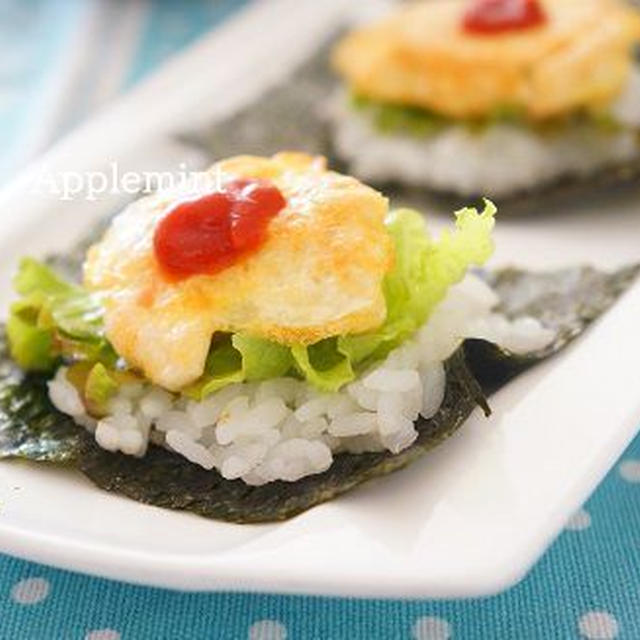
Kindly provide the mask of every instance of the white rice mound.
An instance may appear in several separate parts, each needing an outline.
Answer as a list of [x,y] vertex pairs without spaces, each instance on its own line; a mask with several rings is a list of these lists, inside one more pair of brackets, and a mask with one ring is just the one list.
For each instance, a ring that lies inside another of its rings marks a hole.
[[487,338],[516,353],[526,352],[547,346],[555,334],[530,317],[512,321],[491,312],[498,301],[495,293],[480,279],[471,275],[453,288],[428,321],[413,338],[389,354],[387,358],[336,393],[320,393],[304,381],[292,378],[281,378],[258,383],[233,384],[214,393],[201,402],[186,399],[149,384],[126,384],[110,402],[108,416],[98,421],[87,414],[76,388],[67,380],[65,367],[60,368],[48,388],[53,405],[93,433],[98,444],[105,449],[140,457],[144,455],[150,442],[164,446],[206,469],[216,469],[227,479],[241,478],[246,484],[259,485],[276,480],[294,481],[308,475],[320,473],[331,467],[334,454],[341,452],[357,453],[387,450],[395,454],[410,446],[418,436],[413,424],[420,415],[428,419],[438,411],[445,393],[446,377],[443,363],[467,336]]
[[338,154],[349,163],[351,172],[366,182],[396,181],[415,186],[454,192],[465,196],[488,194],[493,197],[501,197],[567,177],[586,177],[601,169],[634,160],[640,156],[640,70],[635,69],[625,92],[612,107],[611,114],[625,129],[612,133],[585,124],[568,127],[561,133],[542,135],[521,126],[506,124],[493,124],[479,133],[462,124],[449,126],[425,136],[413,136],[408,133],[381,133],[366,110],[354,110],[342,94],[336,98],[330,108],[334,145]]

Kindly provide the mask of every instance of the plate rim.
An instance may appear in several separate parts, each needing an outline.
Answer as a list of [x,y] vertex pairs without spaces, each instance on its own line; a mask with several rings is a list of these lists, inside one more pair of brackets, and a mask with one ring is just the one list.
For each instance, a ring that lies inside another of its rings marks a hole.
[[[102,163],[101,152],[107,157],[116,152],[123,155],[137,145],[165,137],[185,115],[193,112],[194,99],[206,99],[210,91],[200,86],[191,70],[222,51],[229,43],[267,21],[274,27],[265,34],[263,45],[281,36],[285,27],[280,20],[274,19],[284,11],[297,16],[299,39],[292,43],[294,52],[282,50],[281,55],[293,68],[319,43],[329,27],[345,16],[348,0],[328,0],[320,5],[297,2],[293,0],[268,0],[245,7],[226,24],[171,61],[138,87],[72,133],[0,192],[0,205],[16,202],[29,193],[31,200],[26,209],[9,208],[15,215],[0,219],[0,231],[15,232],[17,228],[26,228],[45,213],[48,203],[46,198],[29,190],[33,180],[44,167],[64,167],[71,157],[81,165],[91,168]],[[441,589],[425,588],[417,569],[408,581],[406,572],[383,580],[341,576],[338,580],[329,573],[306,579],[296,574],[285,579],[281,576],[242,575],[228,563],[217,561],[205,563],[194,558],[186,562],[184,556],[164,558],[169,568],[157,569],[157,556],[135,552],[116,552],[100,546],[82,545],[66,540],[45,533],[23,530],[0,519],[0,549],[15,556],[64,569],[137,584],[194,591],[242,591],[358,597],[443,598],[484,596],[497,593],[519,582],[563,527],[567,509],[559,509],[554,520],[532,537],[526,552],[516,559],[505,557],[500,567],[491,575],[467,585],[457,584],[442,585]],[[636,433],[638,425],[630,418],[591,465],[582,484],[565,501],[577,506],[589,495]],[[184,96],[165,112],[158,115],[143,131],[135,132],[131,124],[119,128],[119,134],[108,140],[102,132],[131,111],[148,109],[158,92],[176,84],[185,85]],[[625,308],[625,300],[634,299],[640,309],[640,283],[635,284],[616,305],[616,309]],[[93,213],[113,207],[113,200],[100,203]],[[221,73],[217,82],[232,82],[232,75]],[[241,62],[249,68],[258,62],[248,59]],[[314,21],[305,20],[313,12]],[[97,145],[88,145],[87,140],[96,141]],[[141,504],[139,508],[158,509]],[[92,147],[92,152],[87,154],[86,147]]]

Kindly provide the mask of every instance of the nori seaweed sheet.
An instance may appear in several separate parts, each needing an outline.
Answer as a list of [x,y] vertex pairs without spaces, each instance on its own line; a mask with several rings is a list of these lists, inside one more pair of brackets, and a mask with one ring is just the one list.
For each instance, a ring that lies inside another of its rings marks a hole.
[[[589,268],[575,269],[543,274],[532,274],[511,269],[486,275],[500,295],[504,312],[509,315],[532,314],[557,331],[557,338],[551,346],[539,352],[516,357],[482,341],[468,341],[447,361],[447,384],[445,398],[437,414],[430,420],[419,419],[416,424],[420,436],[412,446],[400,453],[337,454],[329,471],[291,483],[279,481],[252,488],[241,481],[227,481],[214,471],[207,471],[164,449],[152,445],[143,460],[107,452],[99,448],[90,434],[53,408],[48,400],[45,377],[37,375],[24,375],[11,363],[7,351],[4,330],[0,330],[0,458],[16,458],[59,464],[81,471],[99,487],[147,504],[195,513],[205,517],[237,523],[258,523],[284,520],[347,491],[368,480],[391,473],[409,464],[457,430],[478,405],[488,412],[485,394],[494,391],[520,372],[561,350],[611,305],[631,283],[639,271],[639,267],[630,267],[610,275]],[[72,256],[65,263],[72,271],[76,265]]]
[[634,265],[619,269],[614,273],[605,273],[590,267],[572,268],[544,273],[533,273],[511,268],[483,275],[501,299],[500,311],[508,317],[529,316],[535,317],[557,333],[554,341],[542,350],[518,356],[501,351],[496,345],[480,340],[466,340],[465,347],[468,362],[474,375],[486,393],[491,393],[505,384],[516,375],[559,351],[582,333],[586,326],[607,310],[632,283],[638,275],[640,266]]
[[[247,153],[266,155],[289,149],[324,155],[333,169],[349,173],[349,168],[336,153],[332,144],[327,114],[327,102],[341,83],[329,67],[330,49],[341,33],[337,32],[294,72],[292,76],[267,91],[252,103],[226,118],[197,129],[184,131],[176,137],[182,142],[205,151],[212,160]],[[640,183],[640,158],[601,170],[592,175],[575,178],[564,178],[552,183],[515,193],[503,198],[493,198],[499,207],[501,216],[534,214],[538,217],[546,212],[550,215],[584,198],[597,199],[635,194]],[[460,206],[461,196],[457,194],[394,183],[381,183],[374,185],[379,188],[398,206],[411,206],[423,211],[450,211]],[[473,204],[473,198],[465,197],[464,205]],[[481,197],[487,194],[477,194],[477,203],[481,205]]]

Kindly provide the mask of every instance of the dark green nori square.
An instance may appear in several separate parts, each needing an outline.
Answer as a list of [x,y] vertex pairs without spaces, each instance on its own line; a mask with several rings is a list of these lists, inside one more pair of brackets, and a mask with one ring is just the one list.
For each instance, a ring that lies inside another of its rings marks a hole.
[[456,431],[478,405],[488,412],[485,396],[503,386],[508,380],[538,362],[556,353],[581,334],[590,323],[608,309],[633,281],[640,268],[630,267],[611,274],[585,268],[538,274],[510,269],[485,275],[502,299],[502,310],[509,316],[531,315],[557,331],[557,338],[548,348],[523,356],[513,356],[481,340],[468,340],[447,362],[447,388],[442,406],[433,418],[416,422],[419,436],[413,445],[400,453],[337,454],[329,471],[290,483],[279,481],[256,487],[224,479],[215,471],[207,471],[164,449],[152,445],[143,459],[110,453],[100,448],[89,433],[52,407],[47,394],[46,380],[43,376],[23,375],[9,360],[4,332],[0,330],[0,458],[16,458],[63,465],[81,471],[99,487],[147,504],[195,513],[205,517],[237,523],[258,523],[284,520],[352,489],[363,482],[395,471],[409,464]]

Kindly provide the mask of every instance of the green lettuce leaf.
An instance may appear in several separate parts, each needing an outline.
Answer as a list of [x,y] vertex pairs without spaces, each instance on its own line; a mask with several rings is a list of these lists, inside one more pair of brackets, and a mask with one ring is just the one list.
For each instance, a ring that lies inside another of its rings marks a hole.
[[382,134],[400,133],[418,137],[433,135],[446,127],[455,126],[464,126],[468,131],[480,134],[493,126],[503,124],[526,128],[542,135],[563,134],[568,128],[584,126],[593,128],[604,134],[615,134],[628,128],[608,109],[582,109],[566,114],[535,120],[528,117],[525,109],[519,105],[506,103],[496,107],[483,116],[462,118],[453,118],[419,106],[388,103],[353,93],[349,98],[349,104],[354,110],[367,114],[376,130]]
[[102,363],[97,363],[90,371],[87,378],[84,389],[84,398],[93,415],[102,415],[106,413],[107,405],[109,401],[118,391],[120,384],[110,373]]
[[309,346],[301,345],[295,345],[291,347],[291,352],[296,363],[296,367],[300,374],[314,386],[322,391],[331,392],[336,391],[341,387],[355,378],[355,374],[350,358],[339,351],[337,338],[329,338]]
[[424,220],[418,212],[406,208],[392,212],[388,217],[387,226],[395,241],[396,253],[394,268],[386,277],[383,285],[387,309],[387,317],[382,327],[375,331],[360,335],[342,336],[338,339],[338,349],[353,365],[366,364],[384,357],[425,323],[436,306],[445,296],[450,287],[461,280],[472,265],[481,265],[489,258],[493,250],[491,234],[494,224],[495,206],[487,199],[483,213],[478,213],[474,208],[466,208],[456,212],[456,228],[454,232],[444,231],[438,240],[434,241],[428,234]]
[[291,351],[288,347],[268,340],[236,333],[232,338],[232,345],[241,354],[243,373],[247,381],[259,381],[283,376],[293,367],[293,359]]
[[375,128],[382,133],[405,132],[417,136],[423,136],[432,134],[452,123],[451,119],[429,110],[414,106],[384,103],[359,95],[352,95],[350,102],[352,107],[357,110],[367,112],[371,117]]
[[53,368],[58,356],[54,347],[54,333],[46,323],[41,323],[40,314],[40,305],[33,300],[18,300],[11,306],[9,317],[7,321],[7,333],[12,357],[23,369],[31,371],[48,371]]
[[118,358],[104,337],[103,326],[103,307],[98,298],[82,288],[63,281],[48,266],[26,257],[21,262],[14,280],[14,289],[23,297],[11,306],[7,325],[12,357],[25,369],[41,371],[51,370],[61,355],[82,359],[113,362]]
[[218,334],[213,338],[205,366],[205,372],[201,379],[183,391],[184,395],[199,401],[214,392],[230,384],[242,382],[246,379],[243,369],[242,354],[233,346],[230,334]]
[[219,334],[214,337],[205,366],[205,373],[201,379],[185,391],[185,395],[199,400],[229,384],[248,381],[248,382],[259,381],[285,376],[293,367],[293,359],[290,348],[268,340],[241,334]]

